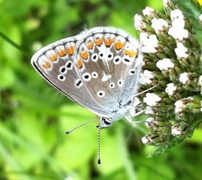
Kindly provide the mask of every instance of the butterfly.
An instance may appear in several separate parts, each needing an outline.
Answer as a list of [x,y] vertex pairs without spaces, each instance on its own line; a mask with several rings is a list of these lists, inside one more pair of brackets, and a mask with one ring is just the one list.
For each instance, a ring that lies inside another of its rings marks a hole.
[[31,63],[38,73],[53,86],[72,100],[91,111],[100,117],[100,122],[99,129],[110,127],[114,122],[125,116],[130,121],[132,121],[129,110],[134,107],[134,97],[138,90],[139,85],[138,80],[143,62],[143,58],[138,41],[126,32],[118,28],[110,27],[97,27],[83,31],[78,35],[62,39],[44,47],[34,54],[31,60]]

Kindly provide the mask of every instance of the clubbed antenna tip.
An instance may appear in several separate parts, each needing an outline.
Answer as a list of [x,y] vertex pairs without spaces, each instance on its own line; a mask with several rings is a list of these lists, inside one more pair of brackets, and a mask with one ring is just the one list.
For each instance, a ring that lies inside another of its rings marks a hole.
[[65,132],[65,134],[69,134],[76,130],[77,129],[78,129],[96,120],[98,119],[92,119],[90,120],[85,122],[81,124],[70,130]]
[[98,166],[101,167],[101,159],[98,159]]

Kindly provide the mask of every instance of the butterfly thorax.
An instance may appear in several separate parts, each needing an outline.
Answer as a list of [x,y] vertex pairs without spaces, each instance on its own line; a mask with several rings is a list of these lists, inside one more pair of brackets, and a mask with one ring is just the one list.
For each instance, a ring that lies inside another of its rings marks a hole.
[[133,106],[132,105],[132,100],[128,101],[126,104],[122,105],[120,102],[119,109],[117,110],[112,112],[112,116],[108,117],[100,117],[100,125],[98,126],[97,127],[101,129],[111,127],[114,122],[119,120],[122,119]]

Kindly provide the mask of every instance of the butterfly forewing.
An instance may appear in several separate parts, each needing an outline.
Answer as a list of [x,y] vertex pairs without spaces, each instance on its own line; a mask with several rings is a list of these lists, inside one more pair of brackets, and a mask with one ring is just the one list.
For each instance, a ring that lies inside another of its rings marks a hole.
[[77,64],[75,68],[75,61],[77,53],[76,43],[77,39],[72,38],[68,38],[56,42],[45,47],[38,51],[32,58],[31,62],[35,69],[52,85],[64,94],[82,106],[87,107],[92,111],[99,115],[105,115],[105,110],[96,103],[93,99],[91,95],[83,84],[81,79],[78,76],[76,70]]

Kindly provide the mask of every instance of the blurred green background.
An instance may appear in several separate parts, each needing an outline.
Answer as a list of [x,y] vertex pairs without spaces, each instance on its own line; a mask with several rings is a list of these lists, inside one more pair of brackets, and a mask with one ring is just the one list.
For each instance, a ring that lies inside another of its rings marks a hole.
[[[146,6],[150,6],[159,11],[163,11],[162,0],[87,0],[0,0],[0,30],[1,34],[0,43],[0,180],[30,180],[43,179],[66,180],[86,180],[90,179],[103,180],[121,180],[125,179],[134,180],[167,180],[178,179],[189,180],[202,179],[202,133],[201,129],[195,131],[193,137],[184,141],[184,142],[161,155],[149,158],[147,157],[155,148],[150,146],[146,146],[141,143],[141,137],[145,135],[136,128],[132,128],[130,124],[124,120],[115,123],[112,127],[101,132],[101,152],[102,166],[98,168],[97,161],[97,131],[96,126],[98,122],[92,123],[80,129],[69,135],[64,135],[66,131],[88,120],[95,118],[95,115],[74,103],[50,86],[33,68],[30,63],[30,59],[36,50],[50,43],[65,37],[76,35],[84,29],[99,26],[112,26],[119,27],[138,37],[134,27],[133,17],[136,13],[140,13]],[[4,35],[5,35],[21,47],[21,49],[16,48],[15,45],[8,41]]]

